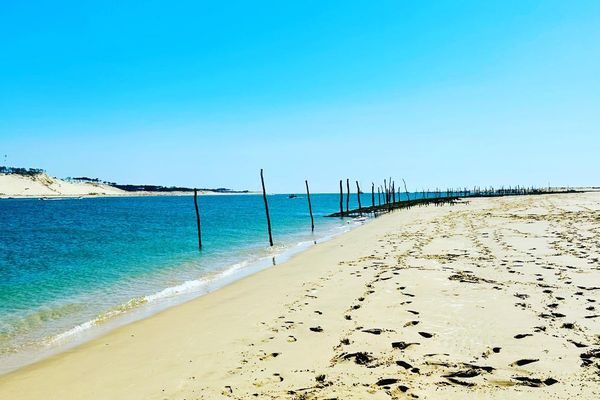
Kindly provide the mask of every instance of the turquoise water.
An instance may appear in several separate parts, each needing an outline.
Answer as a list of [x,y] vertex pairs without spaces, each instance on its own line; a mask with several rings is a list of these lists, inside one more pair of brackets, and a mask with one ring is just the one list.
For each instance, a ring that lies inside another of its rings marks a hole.
[[[47,201],[32,199],[0,199],[0,365],[6,369],[18,366],[27,360],[22,355],[39,353],[53,346],[74,340],[84,332],[141,309],[147,314],[164,307],[210,291],[225,283],[270,265],[275,255],[277,263],[286,255],[303,248],[308,244],[342,232],[353,225],[342,219],[322,217],[339,209],[339,196],[334,194],[315,194],[311,196],[315,220],[315,233],[311,233],[306,196],[289,199],[287,195],[270,195],[269,200],[275,246],[269,248],[265,214],[262,195],[199,196],[202,221],[203,250],[198,252],[195,215],[192,197],[186,196],[66,199]],[[370,195],[363,195],[362,204],[370,204]],[[356,207],[356,194],[351,199],[350,208]]]

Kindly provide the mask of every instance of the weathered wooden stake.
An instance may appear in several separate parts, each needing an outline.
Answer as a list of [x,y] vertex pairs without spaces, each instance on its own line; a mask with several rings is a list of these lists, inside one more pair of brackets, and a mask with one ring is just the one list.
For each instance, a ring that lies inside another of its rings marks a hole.
[[263,169],[261,169],[260,176],[261,174],[261,179],[265,209],[266,213],[268,229],[269,239],[270,246],[273,246],[273,241],[272,237],[271,224],[268,205],[265,186],[264,182],[263,173]]
[[346,186],[347,186],[346,204],[346,211],[348,214],[349,210],[349,206],[350,192],[349,178],[347,178]]
[[340,216],[342,217],[344,216],[343,207],[343,195],[342,180],[339,181],[340,197],[340,203],[339,201],[340,209]]
[[375,207],[375,203],[374,188],[374,184],[372,181],[372,205],[373,209]]
[[385,199],[385,203],[386,205],[389,201],[389,195],[387,187],[386,179],[384,179],[384,183]]
[[360,189],[358,181],[356,181],[357,191],[358,206],[359,210],[359,213],[362,217],[362,213],[361,208],[362,208],[361,204],[360,193]]
[[410,199],[406,184],[405,180],[403,179],[402,178],[404,186],[407,198],[407,201],[410,201]]
[[315,232],[314,231],[314,220],[312,210],[310,195],[309,187],[308,182],[309,181],[305,180],[307,194],[309,210],[311,221],[311,231]]
[[201,224],[199,211],[197,199],[197,189],[194,189],[194,200],[196,216],[197,223],[198,241],[198,246],[200,250],[202,249],[201,228]]

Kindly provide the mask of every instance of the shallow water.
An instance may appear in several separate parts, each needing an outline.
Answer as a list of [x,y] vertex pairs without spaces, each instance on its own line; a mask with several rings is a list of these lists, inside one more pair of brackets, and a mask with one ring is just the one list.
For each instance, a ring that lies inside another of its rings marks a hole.
[[[270,195],[269,202],[275,247],[269,248],[263,198],[255,195],[199,196],[202,222],[203,250],[198,252],[195,214],[192,197],[186,196],[66,199],[47,201],[32,199],[16,199],[0,200],[0,364],[5,370],[19,366],[14,355],[42,352],[57,343],[73,340],[82,333],[141,308],[145,314],[205,293],[233,280],[270,265],[273,255],[281,262],[282,257],[304,248],[309,244],[347,230],[352,226],[342,219],[323,217],[339,208],[339,196],[334,194],[315,194],[311,196],[316,232],[311,233],[306,197],[302,195],[290,200],[287,195]],[[362,197],[363,204],[370,204],[370,194]],[[356,194],[351,198],[350,207],[356,207]]]

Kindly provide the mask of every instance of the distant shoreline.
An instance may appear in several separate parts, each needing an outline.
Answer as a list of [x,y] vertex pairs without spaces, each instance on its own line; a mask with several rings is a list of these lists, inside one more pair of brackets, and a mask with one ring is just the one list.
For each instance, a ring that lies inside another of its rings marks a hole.
[[[63,195],[46,195],[42,196],[38,195],[8,195],[0,194],[0,199],[37,199],[42,200],[47,199],[51,200],[66,199],[73,199],[84,198],[88,199],[93,198],[138,197],[146,197],[193,196],[194,192],[129,192],[121,194],[91,194],[77,195],[73,194]],[[243,195],[257,195],[261,193],[257,192],[220,192],[198,191],[198,195],[209,196],[220,196]]]

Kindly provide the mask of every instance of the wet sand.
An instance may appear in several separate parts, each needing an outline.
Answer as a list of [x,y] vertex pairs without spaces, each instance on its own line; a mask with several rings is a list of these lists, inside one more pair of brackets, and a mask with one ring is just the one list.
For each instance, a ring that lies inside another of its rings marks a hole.
[[119,329],[76,348],[0,378],[0,399],[236,399],[259,398],[320,399],[338,398],[503,399],[597,399],[600,395],[600,192],[482,199],[471,199],[470,203],[396,211],[332,240],[309,249],[284,264],[256,274],[203,297]]

